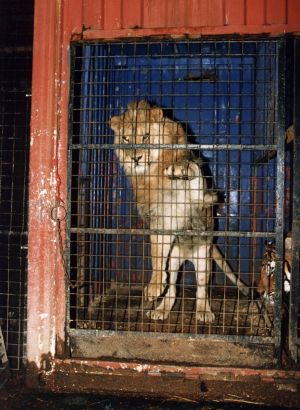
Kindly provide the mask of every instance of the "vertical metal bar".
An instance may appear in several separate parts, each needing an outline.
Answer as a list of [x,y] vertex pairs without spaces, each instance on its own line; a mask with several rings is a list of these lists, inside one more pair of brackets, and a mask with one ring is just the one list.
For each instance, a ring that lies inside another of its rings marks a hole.
[[281,311],[282,307],[283,265],[284,221],[284,179],[285,137],[284,139],[285,131],[285,40],[280,40],[278,43],[278,51],[277,56],[278,62],[277,85],[277,113],[275,134],[277,147],[277,179],[276,202],[276,245],[277,259],[275,273],[275,281],[276,291],[274,305],[274,337],[275,359],[279,363],[281,358],[282,338],[282,319]]
[[[67,185],[67,207],[66,230],[65,253],[66,268],[68,272],[69,278],[71,278],[71,232],[70,234],[72,209],[71,210],[72,196],[72,154],[73,118],[73,111],[74,107],[73,103],[74,91],[74,78],[73,78],[75,71],[75,54],[76,46],[71,44],[70,49],[70,71],[71,75],[70,82],[70,93],[69,112],[68,121],[69,119],[68,130],[68,150],[67,154],[68,162]],[[69,329],[70,328],[71,318],[70,310],[71,306],[70,299],[70,282],[66,286],[66,291],[67,295],[66,300],[66,328]],[[66,336],[68,339],[68,332],[66,332]]]
[[292,247],[291,286],[289,320],[289,347],[292,361],[296,363],[299,361],[299,355],[298,353],[300,341],[297,336],[298,330],[298,318],[300,303],[299,288],[300,245],[300,185],[298,179],[299,179],[300,161],[300,143],[299,139],[300,133],[300,39],[296,38],[294,44],[294,116],[295,134],[293,150],[294,151],[293,164],[293,199]]
[[[91,78],[93,74],[93,53],[94,47],[84,46],[83,50],[81,68],[81,82],[82,80],[80,95],[82,102],[80,108],[82,109],[80,117],[80,141],[85,143],[90,140],[91,129],[92,125],[92,114],[91,110],[92,102],[92,89]],[[81,150],[78,157],[77,204],[77,226],[84,228],[90,225],[91,221],[90,204],[95,202],[90,200],[91,191],[90,184],[92,162],[93,152]],[[79,233],[77,239],[77,282],[81,285],[77,287],[77,307],[84,308],[86,300],[86,293],[89,285],[87,282],[91,274],[90,245],[91,235],[84,233]]]

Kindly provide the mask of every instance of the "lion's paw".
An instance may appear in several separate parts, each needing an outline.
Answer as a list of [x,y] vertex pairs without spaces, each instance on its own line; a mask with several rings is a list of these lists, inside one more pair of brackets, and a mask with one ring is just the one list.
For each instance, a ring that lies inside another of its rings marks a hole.
[[206,312],[198,312],[196,313],[196,317],[197,321],[209,323],[211,323],[215,320],[215,316],[213,312],[209,311],[204,311]]
[[169,166],[165,169],[165,174],[168,178],[173,179],[193,179],[199,176],[199,168],[197,164],[193,162],[189,161],[183,161],[185,162],[180,162],[173,164]]
[[146,314],[148,318],[155,321],[159,320],[163,321],[167,319],[169,316],[170,312],[165,310],[160,310],[156,309],[158,310],[152,310],[147,312]]
[[216,192],[212,191],[209,191],[205,193],[203,203],[204,201],[204,204],[209,206],[215,204],[218,200],[218,196]]
[[153,301],[159,298],[162,293],[164,292],[164,288],[166,288],[161,284],[151,284],[151,283],[144,287],[144,296],[146,301]]

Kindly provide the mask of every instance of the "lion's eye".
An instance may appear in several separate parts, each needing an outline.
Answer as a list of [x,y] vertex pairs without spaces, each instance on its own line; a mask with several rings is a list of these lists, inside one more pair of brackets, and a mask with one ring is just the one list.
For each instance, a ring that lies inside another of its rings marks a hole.
[[125,142],[129,142],[129,137],[125,136],[122,137]]
[[143,136],[143,142],[148,141],[150,137],[150,134],[149,133],[145,133]]

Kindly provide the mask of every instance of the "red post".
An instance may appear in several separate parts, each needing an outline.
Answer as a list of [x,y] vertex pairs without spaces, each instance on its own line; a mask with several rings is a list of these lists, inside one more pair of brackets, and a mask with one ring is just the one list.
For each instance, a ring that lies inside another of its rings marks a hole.
[[28,319],[27,348],[28,368],[34,371],[40,368],[45,368],[50,360],[55,354],[58,340],[63,345],[64,333],[65,302],[64,281],[64,274],[61,261],[59,242],[57,238],[57,224],[51,217],[51,213],[55,210],[58,200],[59,181],[57,168],[59,152],[58,148],[59,134],[59,120],[58,103],[60,96],[61,23],[61,1],[45,0],[35,0],[35,16],[33,62],[32,112],[31,121],[30,162],[29,206],[28,271]]

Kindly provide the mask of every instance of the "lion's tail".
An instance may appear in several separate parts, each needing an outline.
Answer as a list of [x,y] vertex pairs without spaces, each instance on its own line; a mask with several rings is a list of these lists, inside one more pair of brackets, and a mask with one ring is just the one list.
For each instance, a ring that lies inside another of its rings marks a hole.
[[212,258],[217,264],[231,282],[238,287],[239,291],[245,296],[249,296],[249,287],[239,279],[239,278],[232,270],[225,258],[224,258],[217,245],[213,244],[212,249]]

